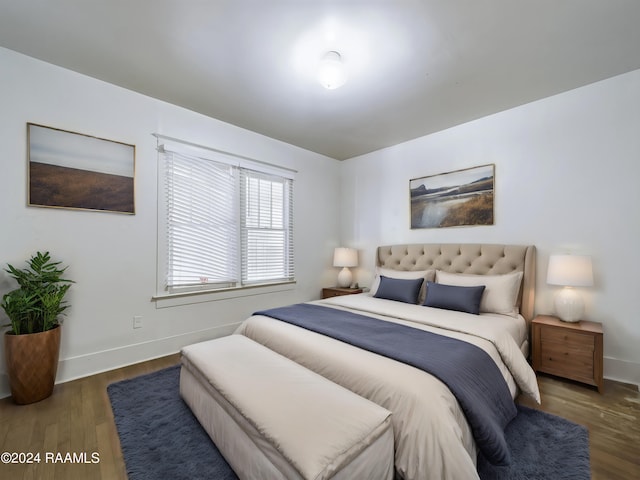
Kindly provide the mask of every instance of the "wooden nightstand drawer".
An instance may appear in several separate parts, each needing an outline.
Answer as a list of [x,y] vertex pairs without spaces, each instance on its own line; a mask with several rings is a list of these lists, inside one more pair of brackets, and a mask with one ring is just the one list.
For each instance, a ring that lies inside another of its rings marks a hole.
[[580,333],[551,327],[549,328],[542,329],[541,334],[541,341],[544,343],[556,343],[564,346],[582,351],[586,351],[593,352],[595,345],[593,335]]
[[568,378],[583,379],[592,379],[594,364],[593,354],[577,351],[579,350],[561,349],[543,345],[541,355],[541,368],[540,370]]

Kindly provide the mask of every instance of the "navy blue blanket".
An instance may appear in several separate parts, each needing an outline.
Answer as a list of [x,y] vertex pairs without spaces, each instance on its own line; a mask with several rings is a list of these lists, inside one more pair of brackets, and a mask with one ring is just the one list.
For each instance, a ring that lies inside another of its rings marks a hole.
[[490,356],[480,348],[462,341],[422,330],[345,311],[313,304],[297,304],[289,306],[256,312],[257,315],[265,315],[336,339],[375,353],[403,362],[432,374],[448,386],[457,399],[469,423],[479,449],[486,459],[494,465],[508,465],[511,460],[503,429],[516,416],[517,411],[504,378]]

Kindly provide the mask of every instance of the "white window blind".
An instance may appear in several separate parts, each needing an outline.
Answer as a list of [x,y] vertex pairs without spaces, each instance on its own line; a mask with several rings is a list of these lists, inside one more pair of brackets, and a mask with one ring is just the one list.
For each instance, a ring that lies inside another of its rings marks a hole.
[[211,161],[183,155],[173,152],[165,152],[167,232],[167,287],[211,284],[223,287],[235,286],[238,282],[238,251],[236,238],[238,230],[238,209],[234,197],[237,181],[237,172],[234,167]]
[[292,242],[292,196],[292,180],[245,169],[241,169],[241,225],[242,281],[244,285],[264,281],[293,280],[294,268]]
[[166,289],[170,292],[237,287],[282,281],[294,280],[293,243],[293,179],[230,164],[227,156],[220,162],[207,158],[160,149],[163,166],[166,236]]

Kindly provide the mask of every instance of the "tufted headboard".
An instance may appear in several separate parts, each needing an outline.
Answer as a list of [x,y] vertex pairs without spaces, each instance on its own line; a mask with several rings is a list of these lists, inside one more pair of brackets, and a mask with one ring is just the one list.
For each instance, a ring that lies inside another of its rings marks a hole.
[[376,265],[380,267],[403,271],[437,269],[452,273],[461,273],[485,275],[490,274],[503,274],[519,271],[523,271],[523,279],[518,298],[518,305],[521,313],[529,325],[533,317],[535,290],[535,246],[519,245],[479,244],[405,244],[399,245],[381,246],[377,248],[376,259]]

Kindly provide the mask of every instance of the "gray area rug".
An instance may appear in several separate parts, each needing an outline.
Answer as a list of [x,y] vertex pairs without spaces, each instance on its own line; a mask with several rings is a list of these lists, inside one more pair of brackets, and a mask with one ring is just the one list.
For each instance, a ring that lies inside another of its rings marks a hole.
[[[179,365],[156,372],[109,385],[107,390],[110,398],[128,475],[130,480],[196,479],[227,480],[238,479],[179,395]],[[507,426],[506,433],[508,442],[512,449],[512,465],[505,467],[494,467],[482,459],[477,462],[481,480],[590,480],[589,443],[587,429],[562,418],[522,406],[518,406],[518,416]]]

